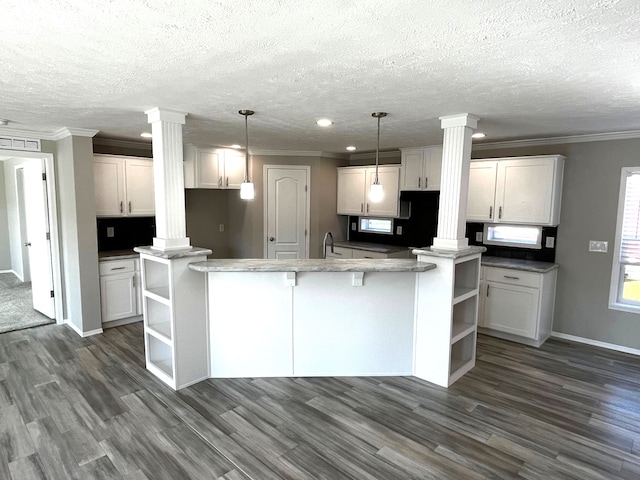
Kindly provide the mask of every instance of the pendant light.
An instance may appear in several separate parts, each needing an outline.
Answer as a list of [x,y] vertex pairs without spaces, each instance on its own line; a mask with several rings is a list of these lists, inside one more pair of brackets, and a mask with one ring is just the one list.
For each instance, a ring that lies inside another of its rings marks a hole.
[[248,131],[248,116],[253,115],[255,112],[251,110],[239,110],[239,114],[243,115],[245,118],[245,171],[244,180],[241,185],[240,192],[240,198],[244,200],[250,200],[254,199],[255,195],[254,184],[249,181],[248,171],[249,169],[249,154]]
[[378,174],[379,160],[380,131],[380,118],[386,117],[388,113],[382,112],[374,112],[371,117],[377,118],[377,136],[376,159],[376,165],[375,176],[374,181],[370,188],[369,196],[369,200],[375,203],[379,202],[383,200],[384,196],[383,186],[379,182]]

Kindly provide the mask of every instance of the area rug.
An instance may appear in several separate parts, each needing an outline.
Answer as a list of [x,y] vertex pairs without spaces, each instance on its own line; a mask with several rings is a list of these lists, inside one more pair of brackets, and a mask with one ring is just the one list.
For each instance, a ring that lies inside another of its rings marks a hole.
[[33,309],[32,303],[31,282],[21,282],[16,276],[11,273],[0,273],[0,333],[54,323],[55,321],[45,316]]

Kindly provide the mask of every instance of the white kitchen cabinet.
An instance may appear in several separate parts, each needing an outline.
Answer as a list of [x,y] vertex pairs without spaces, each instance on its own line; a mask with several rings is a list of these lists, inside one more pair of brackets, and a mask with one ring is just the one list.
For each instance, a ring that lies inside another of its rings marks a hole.
[[236,150],[201,148],[190,145],[185,147],[184,158],[185,188],[220,189],[239,189],[244,179],[245,159],[244,153]]
[[440,190],[441,181],[442,159],[442,147],[426,147],[422,148],[405,148],[401,150],[400,191],[435,191]]
[[400,167],[396,165],[386,165],[378,167],[378,181],[383,186],[384,196],[382,202],[371,202],[368,197],[370,186],[375,181],[375,167],[350,167],[338,168],[337,213],[344,215],[395,217],[399,216],[399,183]]
[[139,288],[139,262],[135,259],[126,259],[122,260],[112,260],[100,262],[99,267],[102,323],[106,327],[111,322],[138,316],[142,313],[141,308],[141,292]]
[[484,296],[482,303],[481,327],[488,329],[484,333],[535,346],[539,346],[549,337],[552,328],[557,270],[541,273],[485,266],[481,291]]
[[557,225],[559,221],[564,161],[564,157],[559,155],[545,156],[515,157],[485,160],[475,160],[471,162],[467,209],[467,221],[543,225]]
[[154,192],[153,163],[151,159],[111,155],[94,155],[94,183],[96,203],[96,215],[100,217],[145,216],[151,216],[155,215]]

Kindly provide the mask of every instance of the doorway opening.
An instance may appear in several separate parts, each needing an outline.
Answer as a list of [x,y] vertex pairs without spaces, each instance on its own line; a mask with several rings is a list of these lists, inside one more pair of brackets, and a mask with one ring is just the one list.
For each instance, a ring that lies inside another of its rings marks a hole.
[[39,152],[18,152],[0,149],[0,168],[2,172],[0,211],[0,282],[0,333],[56,322],[63,323],[61,271],[55,188],[55,177],[53,155]]

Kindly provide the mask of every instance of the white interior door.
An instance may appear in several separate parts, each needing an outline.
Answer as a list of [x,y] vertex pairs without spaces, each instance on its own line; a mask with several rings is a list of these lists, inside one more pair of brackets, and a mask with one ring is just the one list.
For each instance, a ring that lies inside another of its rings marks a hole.
[[283,167],[266,165],[266,183],[265,246],[266,258],[273,259],[299,259],[308,258],[308,241],[307,237],[309,217],[309,203],[308,180],[310,173],[310,167]]
[[25,163],[23,168],[24,200],[27,236],[29,251],[29,261],[32,286],[33,308],[50,318],[55,318],[54,301],[52,294],[53,290],[52,264],[49,234],[48,214],[46,190],[46,183],[43,177],[43,169],[42,160],[34,160]]

